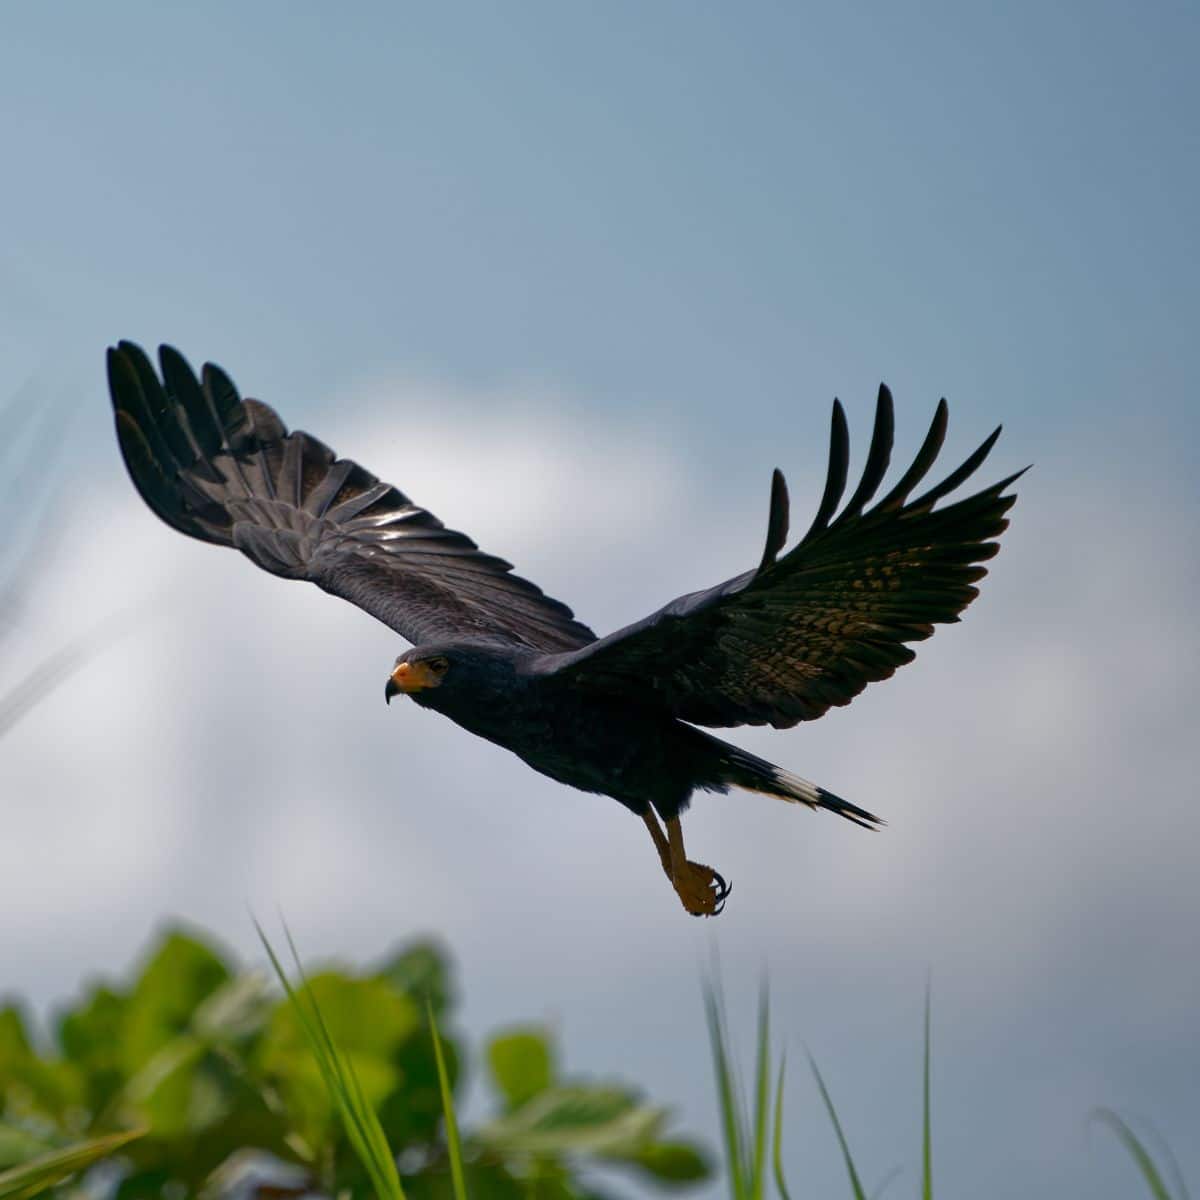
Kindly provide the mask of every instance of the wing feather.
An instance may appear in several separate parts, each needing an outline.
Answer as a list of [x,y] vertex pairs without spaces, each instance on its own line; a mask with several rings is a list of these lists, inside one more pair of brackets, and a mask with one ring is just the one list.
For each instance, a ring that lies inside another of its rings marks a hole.
[[1015,496],[1004,494],[1021,472],[954,503],[933,507],[977,471],[996,442],[998,429],[964,463],[916,501],[907,499],[930,471],[946,438],[949,408],[941,400],[917,456],[894,487],[868,509],[886,474],[893,446],[894,408],[890,391],[880,387],[868,456],[859,485],[839,513],[848,475],[848,431],[841,403],[834,401],[827,482],[811,528],[793,550],[776,559],[778,522],[773,504],[767,547],[760,567],[702,592],[680,597],[646,619],[574,652],[544,657],[539,668],[564,686],[658,704],[682,719],[704,725],[770,724],[780,728],[822,716],[831,706],[845,705],[871,682],[885,679],[916,656],[909,644],[929,638],[937,624],[954,622],[978,594],[976,584],[984,577]]
[[481,552],[469,537],[449,529],[398,490],[304,432],[289,433],[273,409],[241,397],[226,373],[207,364],[198,379],[182,356],[169,346],[159,349],[160,378],[142,349],[124,341],[108,353],[108,373],[119,443],[131,476],[150,508],[172,527],[199,539],[238,548],[262,568],[287,578],[305,579],[362,607],[413,642],[482,635],[553,653],[578,648],[595,637],[565,606],[515,574],[507,561]]

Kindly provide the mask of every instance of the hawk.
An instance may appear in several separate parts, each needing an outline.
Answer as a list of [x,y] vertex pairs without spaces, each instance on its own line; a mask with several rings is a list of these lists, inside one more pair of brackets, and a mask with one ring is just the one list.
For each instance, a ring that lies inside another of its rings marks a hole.
[[864,473],[845,504],[850,438],[843,407],[834,400],[827,480],[808,532],[786,551],[790,508],[783,474],[773,473],[766,540],[756,566],[709,589],[681,596],[644,619],[600,638],[570,611],[390,485],[301,430],[290,433],[272,408],[241,396],[223,369],[207,363],[198,378],[176,349],[160,347],[157,371],[140,347],[125,341],[107,352],[108,377],[120,448],[133,482],[150,508],[172,528],[201,540],[236,548],[260,567],[282,578],[306,580],[357,605],[412,644],[387,674],[385,697],[402,695],[515,754],[536,770],[571,787],[612,797],[644,821],[667,877],[687,913],[711,916],[721,912],[730,889],[719,872],[686,856],[680,819],[694,792],[742,788],[833,813],[868,829],[882,822],[863,808],[699,728],[765,724],[781,729],[819,718],[915,657],[910,644],[931,637],[936,624],[955,622],[974,597],[1016,496],[1005,493],[1021,471],[967,497],[938,505],[978,470],[1000,434],[999,429],[943,481],[912,498],[943,446],[949,414],[943,399],[914,461],[882,499],[876,500],[893,447],[894,401],[881,385]]

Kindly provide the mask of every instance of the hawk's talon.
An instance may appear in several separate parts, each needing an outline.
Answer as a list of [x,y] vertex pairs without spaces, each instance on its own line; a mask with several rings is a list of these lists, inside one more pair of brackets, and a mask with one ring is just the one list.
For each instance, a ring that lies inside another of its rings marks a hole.
[[695,916],[716,916],[722,911],[730,889],[723,877],[714,869],[705,864],[686,860],[672,877],[672,883],[686,911]]
[[662,867],[686,912],[696,916],[714,916],[722,912],[731,887],[722,875],[710,866],[687,859],[678,816],[668,820],[666,835],[659,827],[652,809],[648,807],[643,817],[659,855]]

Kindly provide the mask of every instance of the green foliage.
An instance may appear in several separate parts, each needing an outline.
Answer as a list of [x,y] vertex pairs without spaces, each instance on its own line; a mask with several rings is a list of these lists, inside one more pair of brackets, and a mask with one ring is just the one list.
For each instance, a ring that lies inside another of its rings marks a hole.
[[[769,1011],[766,985],[761,988],[758,1020],[753,1114],[748,1114],[740,1088],[735,1083],[736,1073],[725,1020],[723,999],[719,984],[708,984],[703,991],[712,1052],[732,1200],[764,1200],[767,1181],[766,1141],[770,1110]],[[782,1075],[777,1092],[775,1173],[778,1180],[782,1178],[779,1160],[779,1128],[782,1105]]]
[[115,1165],[88,1177],[89,1194],[105,1200],[218,1195],[254,1153],[268,1178],[287,1168],[304,1189],[328,1195],[406,1197],[410,1200],[593,1200],[585,1178],[588,1166],[620,1166],[666,1186],[696,1181],[709,1173],[704,1157],[694,1145],[664,1135],[668,1115],[625,1086],[561,1078],[554,1046],[543,1030],[531,1027],[501,1032],[484,1047],[495,1108],[479,1127],[459,1130],[454,1108],[463,1082],[463,1046],[453,1031],[455,991],[444,953],[430,941],[412,943],[365,970],[320,969],[281,995],[261,972],[240,970],[231,956],[191,930],[171,929],[158,938],[128,982],[94,981],[39,1041],[18,1005],[0,1006],[0,1170],[29,1165],[37,1157],[79,1151],[78,1143],[144,1129],[137,1140],[106,1144]]
[[635,1168],[644,1176],[667,1185],[682,1185],[707,1179],[710,1165],[702,1151],[691,1143],[663,1139],[661,1134],[667,1120],[667,1110],[645,1103],[637,1092],[619,1085],[575,1082],[560,1077],[553,1047],[543,1032],[527,1027],[504,1032],[491,1040],[486,1053],[493,1088],[505,1105],[503,1113],[477,1131],[475,1142],[485,1155],[493,1155],[513,1165],[518,1175],[532,1188],[529,1194],[560,1200],[587,1196],[563,1177],[562,1163],[587,1154],[598,1162]]
[[549,1087],[556,1069],[551,1057],[549,1046],[543,1035],[537,1030],[514,1030],[505,1035],[494,1038],[488,1046],[487,1057],[493,1083],[511,1112]]
[[[289,934],[289,945],[304,985],[299,993],[294,989],[260,926],[256,929],[291,1006],[280,1013],[292,1016],[301,1028],[320,1073],[325,1092],[337,1110],[344,1131],[360,1163],[368,1175],[377,1200],[404,1200],[394,1155],[387,1142],[377,1114],[364,1089],[350,1054],[335,1036],[318,996],[317,981],[306,980]],[[374,1037],[375,1030],[368,1025],[372,1036],[361,1037],[362,1026],[350,1027],[361,1035],[355,1039],[390,1049],[389,1042],[396,1034],[394,1006],[385,1003],[393,997],[375,981],[352,981],[367,984],[367,995],[359,986],[342,990],[326,988],[327,998],[336,1002],[349,1000],[350,1014],[368,1023],[374,1018],[382,1018],[380,1037]],[[342,1003],[334,1011],[335,1016],[347,1017],[347,1005]],[[355,1001],[367,1000],[366,1006],[356,1005]],[[354,1011],[365,1006],[366,1012]]]

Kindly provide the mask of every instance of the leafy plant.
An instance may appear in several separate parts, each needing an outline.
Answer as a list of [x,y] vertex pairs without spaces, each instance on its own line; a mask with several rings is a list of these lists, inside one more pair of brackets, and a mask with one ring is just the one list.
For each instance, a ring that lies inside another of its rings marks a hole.
[[405,1196],[410,1200],[525,1200],[586,1200],[596,1194],[585,1178],[595,1166],[634,1169],[650,1184],[671,1185],[703,1179],[709,1168],[692,1143],[666,1138],[667,1114],[627,1086],[561,1078],[554,1045],[536,1026],[501,1032],[484,1047],[495,1111],[476,1128],[459,1130],[454,1104],[463,1082],[464,1047],[452,1031],[455,991],[444,953],[430,941],[412,943],[376,965],[357,972],[323,967],[278,994],[260,972],[239,970],[230,956],[196,933],[177,928],[160,935],[130,981],[92,983],[39,1042],[18,1005],[0,1006],[0,1171],[93,1139],[144,1128],[143,1136],[119,1146],[112,1164],[88,1177],[88,1194],[107,1200],[222,1194],[250,1177],[270,1183],[276,1194]]
[[[288,940],[297,972],[304,983],[299,993],[293,988],[262,928],[256,924],[256,929],[277,976],[300,1023],[321,1073],[326,1090],[338,1109],[344,1131],[359,1161],[370,1178],[377,1200],[404,1200],[394,1154],[389,1147],[376,1111],[368,1102],[352,1062],[334,1041],[317,1000],[306,980],[290,933]],[[443,1072],[440,1046],[437,1050],[439,1073]]]

